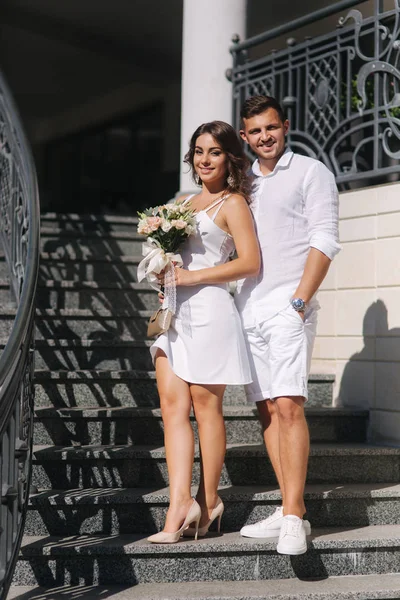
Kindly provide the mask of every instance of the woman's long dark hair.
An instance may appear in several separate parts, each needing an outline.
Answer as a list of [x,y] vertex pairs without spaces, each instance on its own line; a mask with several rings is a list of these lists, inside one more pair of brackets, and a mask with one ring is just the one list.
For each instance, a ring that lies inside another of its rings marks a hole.
[[227,192],[241,194],[249,203],[251,186],[249,177],[247,173],[249,168],[249,161],[244,152],[241,141],[233,127],[225,122],[221,121],[213,121],[199,126],[193,134],[189,144],[189,149],[184,158],[184,162],[189,165],[194,182],[198,185],[201,185],[201,179],[197,174],[194,167],[194,158],[196,143],[199,136],[206,133],[210,134],[213,137],[227,157],[227,175],[226,188]]

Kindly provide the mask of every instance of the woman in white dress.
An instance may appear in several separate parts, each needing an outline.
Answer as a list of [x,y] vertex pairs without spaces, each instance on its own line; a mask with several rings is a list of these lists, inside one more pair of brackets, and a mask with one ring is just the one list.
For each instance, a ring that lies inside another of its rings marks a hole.
[[[169,330],[158,338],[151,348],[155,368],[164,428],[165,446],[170,488],[170,503],[163,531],[148,538],[152,543],[173,543],[178,541],[181,535],[205,535],[212,521],[218,518],[219,527],[224,505],[218,495],[218,485],[225,457],[226,439],[222,403],[226,385],[243,385],[252,380],[239,316],[227,287],[228,282],[257,274],[260,267],[259,247],[248,202],[250,185],[247,175],[248,163],[235,130],[225,122],[215,121],[200,126],[193,134],[185,161],[191,168],[194,181],[202,187],[199,193],[181,200],[189,203],[196,213],[197,228],[180,249],[183,262],[183,268],[175,268],[175,279],[177,287],[177,310]],[[191,496],[191,486],[194,455],[194,436],[190,420],[190,412],[192,407],[197,421],[201,456],[201,477],[195,501]],[[229,259],[236,249],[236,258]]]

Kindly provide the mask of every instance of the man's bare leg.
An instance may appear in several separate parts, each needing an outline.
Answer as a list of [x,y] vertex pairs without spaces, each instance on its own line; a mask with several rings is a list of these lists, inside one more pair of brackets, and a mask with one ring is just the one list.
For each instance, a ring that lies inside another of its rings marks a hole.
[[282,499],[282,505],[285,506],[285,490],[280,457],[279,428],[279,419],[278,410],[275,402],[268,399],[256,403],[261,424],[265,445],[280,488]]
[[279,457],[283,488],[285,492],[284,507],[284,515],[292,514],[302,518],[306,511],[304,501],[304,490],[306,478],[310,446],[308,426],[304,415],[304,398],[299,396],[292,397],[282,397],[275,399],[279,422]]
[[[305,512],[304,501],[303,497],[308,457],[308,430],[303,408],[304,398],[280,398],[274,401],[268,400],[258,402],[257,407],[262,428],[266,448],[280,488],[282,497],[283,514],[276,511],[269,517],[254,524],[245,526],[240,530],[241,536],[253,538],[274,537],[280,534],[283,521],[282,516],[291,514],[302,518]],[[306,550],[292,552],[290,547],[288,553],[284,547],[284,553],[292,554],[301,553]],[[305,531],[309,531],[309,523]]]

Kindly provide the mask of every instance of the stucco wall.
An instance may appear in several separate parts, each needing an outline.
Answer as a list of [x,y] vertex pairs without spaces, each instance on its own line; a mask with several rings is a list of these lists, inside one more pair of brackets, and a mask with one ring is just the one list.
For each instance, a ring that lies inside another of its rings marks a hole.
[[336,378],[334,405],[353,405],[370,409],[370,439],[374,442],[400,445],[400,183],[394,183],[360,190],[342,193],[340,199],[340,235],[342,250],[333,263],[319,295],[321,305],[318,334],[315,346],[312,372],[335,372]]

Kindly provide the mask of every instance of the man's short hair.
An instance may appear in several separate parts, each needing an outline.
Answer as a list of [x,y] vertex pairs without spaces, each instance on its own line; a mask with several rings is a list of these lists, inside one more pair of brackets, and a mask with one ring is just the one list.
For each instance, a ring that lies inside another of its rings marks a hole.
[[243,119],[248,119],[252,117],[260,114],[271,108],[275,109],[282,123],[286,120],[285,112],[280,104],[274,97],[263,95],[250,96],[244,103],[243,103],[240,114],[243,123]]

